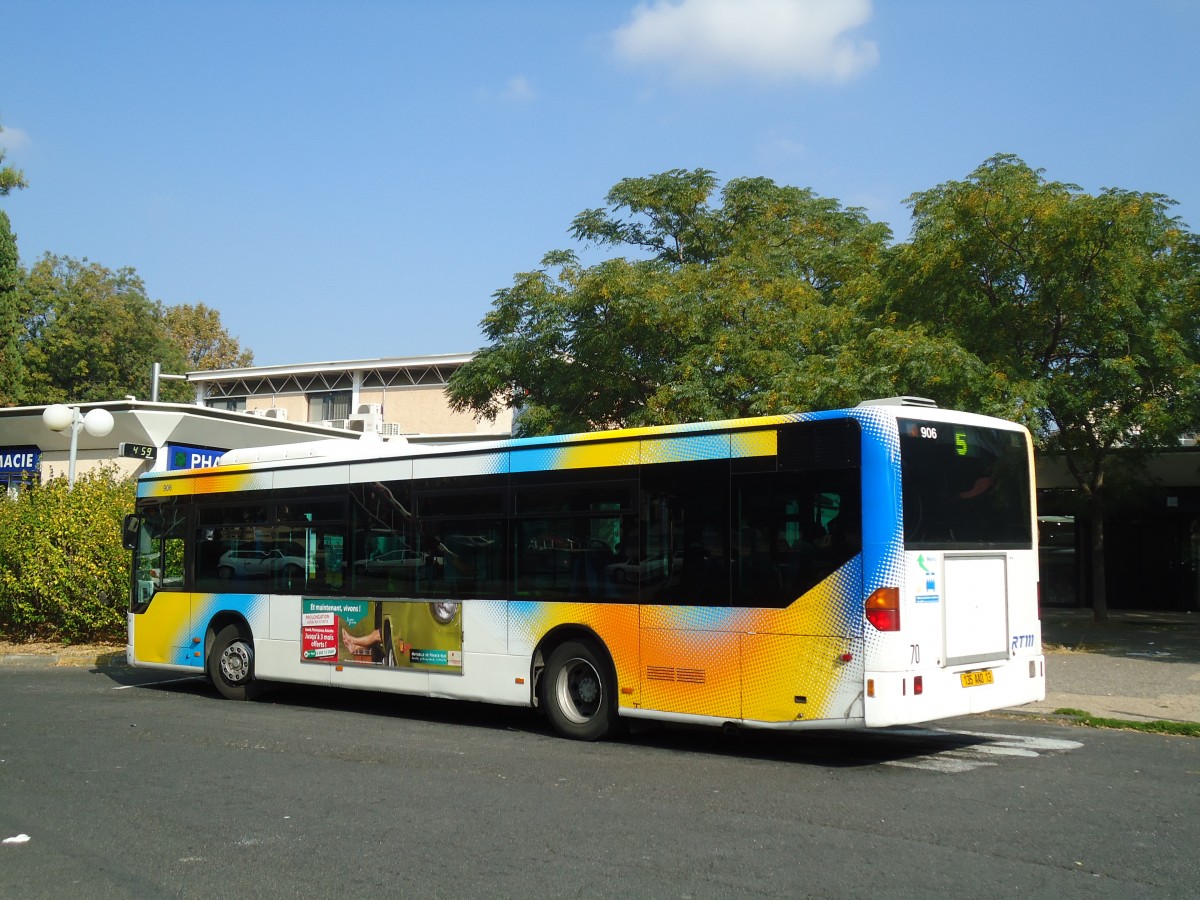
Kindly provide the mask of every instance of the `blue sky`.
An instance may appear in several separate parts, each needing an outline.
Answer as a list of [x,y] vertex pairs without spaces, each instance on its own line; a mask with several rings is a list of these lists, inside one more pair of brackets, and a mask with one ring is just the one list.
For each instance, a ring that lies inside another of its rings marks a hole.
[[497,291],[552,249],[572,247],[568,224],[620,179],[678,168],[708,167],[721,178],[764,176],[863,208],[904,240],[910,227],[906,196],[967,174],[993,153],[1015,153],[1054,180],[1166,194],[1190,230],[1200,230],[1200,65],[1200,3],[1195,0],[939,0],[591,0],[280,2],[72,2],[8,0],[0,17],[0,144],[31,186],[2,200],[26,266],[47,252],[138,270],[151,296],[168,304],[205,302],[262,365],[463,352],[483,346],[479,323]]

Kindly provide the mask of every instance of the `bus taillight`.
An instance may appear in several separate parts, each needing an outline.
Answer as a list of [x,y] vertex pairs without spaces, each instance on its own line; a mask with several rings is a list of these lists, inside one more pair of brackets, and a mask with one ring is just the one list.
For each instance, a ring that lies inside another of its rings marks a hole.
[[900,631],[899,589],[895,587],[882,587],[876,589],[867,599],[865,606],[867,619],[878,631]]

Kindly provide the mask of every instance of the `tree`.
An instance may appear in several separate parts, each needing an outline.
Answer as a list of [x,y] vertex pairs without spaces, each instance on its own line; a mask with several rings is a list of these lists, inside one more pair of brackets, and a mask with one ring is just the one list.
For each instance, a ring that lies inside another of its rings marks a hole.
[[[167,371],[182,371],[185,365],[184,354],[167,336],[162,305],[149,299],[141,279],[131,267],[113,271],[99,264],[47,254],[32,267],[22,285],[26,315],[23,338],[24,358],[28,373],[29,403],[80,402],[108,400],[130,394],[147,395],[153,362],[161,362]],[[173,388],[177,399],[187,400],[187,387],[172,382],[163,393]]]
[[913,239],[896,252],[887,276],[887,309],[902,323],[922,323],[931,334],[957,343],[996,374],[994,399],[1031,426],[1044,448],[1061,453],[1085,500],[1091,528],[1093,605],[1098,622],[1106,619],[1103,524],[1110,476],[1118,465],[1136,464],[1141,453],[1173,444],[1200,425],[1200,294],[1197,290],[1197,240],[1168,212],[1172,202],[1159,195],[1108,188],[1092,196],[1073,185],[1049,181],[1015,156],[993,156],[964,180],[948,182],[909,198],[915,221]]
[[806,189],[780,186],[765,178],[736,179],[724,185],[718,207],[711,204],[718,183],[710,171],[696,168],[622,180],[606,195],[606,207],[584,211],[575,218],[570,233],[581,242],[634,252],[584,267],[572,250],[548,253],[539,269],[518,274],[511,286],[497,291],[483,327],[490,343],[452,376],[448,392],[452,407],[493,418],[502,407],[518,409],[517,431],[532,434],[713,419],[852,404],[868,396],[908,390],[912,382],[937,371],[939,399],[957,401],[986,372],[951,342],[862,319],[859,306],[878,289],[877,271],[890,237],[887,227]]
[[[18,287],[21,274],[15,236],[11,229],[11,222],[6,214],[0,210],[0,407],[22,403],[24,374],[19,341],[21,314]],[[2,166],[7,152],[0,146],[0,196],[6,196],[14,190],[27,188],[27,182],[23,172],[11,166]]]
[[15,236],[11,230],[10,221],[6,213],[0,210],[0,406],[18,405],[23,402],[24,390],[24,367],[21,353],[20,340],[22,320],[20,296],[18,289],[21,274]]
[[200,303],[194,306],[183,304],[166,308],[164,320],[166,330],[170,338],[183,354],[189,371],[210,370],[245,367],[253,365],[253,353],[248,350],[243,351],[237,339],[232,337],[222,325],[218,311]]

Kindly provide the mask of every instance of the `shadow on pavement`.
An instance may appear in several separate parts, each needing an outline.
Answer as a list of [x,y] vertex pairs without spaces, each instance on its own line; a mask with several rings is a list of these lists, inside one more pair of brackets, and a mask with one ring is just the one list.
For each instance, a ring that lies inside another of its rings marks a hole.
[[1200,612],[1109,611],[1107,624],[1096,624],[1091,609],[1060,609],[1046,608],[1041,611],[1043,644],[1050,649],[1076,650],[1118,657],[1150,659],[1165,662],[1200,663]]

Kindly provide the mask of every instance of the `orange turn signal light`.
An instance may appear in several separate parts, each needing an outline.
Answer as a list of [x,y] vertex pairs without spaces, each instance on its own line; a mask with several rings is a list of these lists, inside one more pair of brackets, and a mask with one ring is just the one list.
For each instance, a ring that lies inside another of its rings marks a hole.
[[867,599],[865,606],[865,612],[868,622],[879,631],[900,631],[900,616],[899,587],[880,587],[873,591]]

